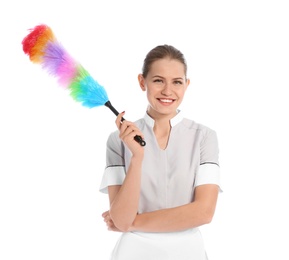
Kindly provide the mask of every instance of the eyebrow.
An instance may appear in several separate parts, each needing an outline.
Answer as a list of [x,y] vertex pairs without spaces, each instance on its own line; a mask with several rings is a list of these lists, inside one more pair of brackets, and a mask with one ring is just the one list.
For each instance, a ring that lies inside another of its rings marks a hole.
[[[182,77],[175,77],[177,78],[173,78],[173,80],[186,80]],[[158,75],[156,75],[151,78],[163,78],[165,77]]]

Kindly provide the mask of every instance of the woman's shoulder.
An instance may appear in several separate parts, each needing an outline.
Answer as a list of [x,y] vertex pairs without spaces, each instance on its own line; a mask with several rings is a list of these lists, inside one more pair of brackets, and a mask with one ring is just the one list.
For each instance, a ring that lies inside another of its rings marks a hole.
[[107,139],[107,144],[120,144],[121,142],[121,141],[119,137],[119,130],[117,129],[118,130],[114,130],[109,133]]
[[203,132],[215,132],[215,130],[208,126],[204,124],[200,123],[188,118],[183,118],[183,122],[182,120],[184,126],[190,129],[192,129]]

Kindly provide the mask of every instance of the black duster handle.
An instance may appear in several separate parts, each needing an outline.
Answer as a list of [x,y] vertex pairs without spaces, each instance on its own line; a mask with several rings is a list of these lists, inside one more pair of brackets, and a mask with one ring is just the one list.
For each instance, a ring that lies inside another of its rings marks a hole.
[[[117,117],[119,114],[119,113],[112,105],[110,101],[107,101],[104,105],[109,108],[110,108],[110,109]],[[142,138],[141,136],[137,135],[134,138],[134,140],[138,142],[141,146],[145,146],[146,144],[146,143]],[[121,120],[122,121],[126,120],[122,117]]]

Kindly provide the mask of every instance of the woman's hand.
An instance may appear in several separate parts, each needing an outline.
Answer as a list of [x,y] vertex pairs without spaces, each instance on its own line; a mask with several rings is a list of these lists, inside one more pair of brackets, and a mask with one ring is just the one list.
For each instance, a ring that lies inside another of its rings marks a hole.
[[144,137],[142,133],[137,127],[134,123],[131,122],[126,120],[122,121],[121,120],[125,112],[121,112],[117,117],[115,122],[120,132],[119,131],[119,136],[121,139],[128,147],[132,153],[134,155],[142,153],[142,155],[144,150],[143,148],[138,142],[133,139],[137,135],[141,136],[143,139]]
[[118,228],[116,228],[110,216],[110,215],[109,211],[105,211],[102,215],[103,219],[107,226],[108,230],[112,231],[121,232]]

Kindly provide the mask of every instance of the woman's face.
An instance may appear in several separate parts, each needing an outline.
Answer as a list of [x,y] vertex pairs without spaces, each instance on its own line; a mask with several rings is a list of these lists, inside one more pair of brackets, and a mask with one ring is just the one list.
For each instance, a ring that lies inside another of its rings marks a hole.
[[183,64],[177,60],[173,59],[164,58],[156,61],[152,64],[151,68],[145,79],[140,73],[139,78],[139,82],[141,87],[143,91],[147,91],[147,98],[149,103],[148,114],[155,119],[162,117],[166,117],[171,118],[175,116],[177,112],[176,112],[182,101],[189,82],[186,78]]

